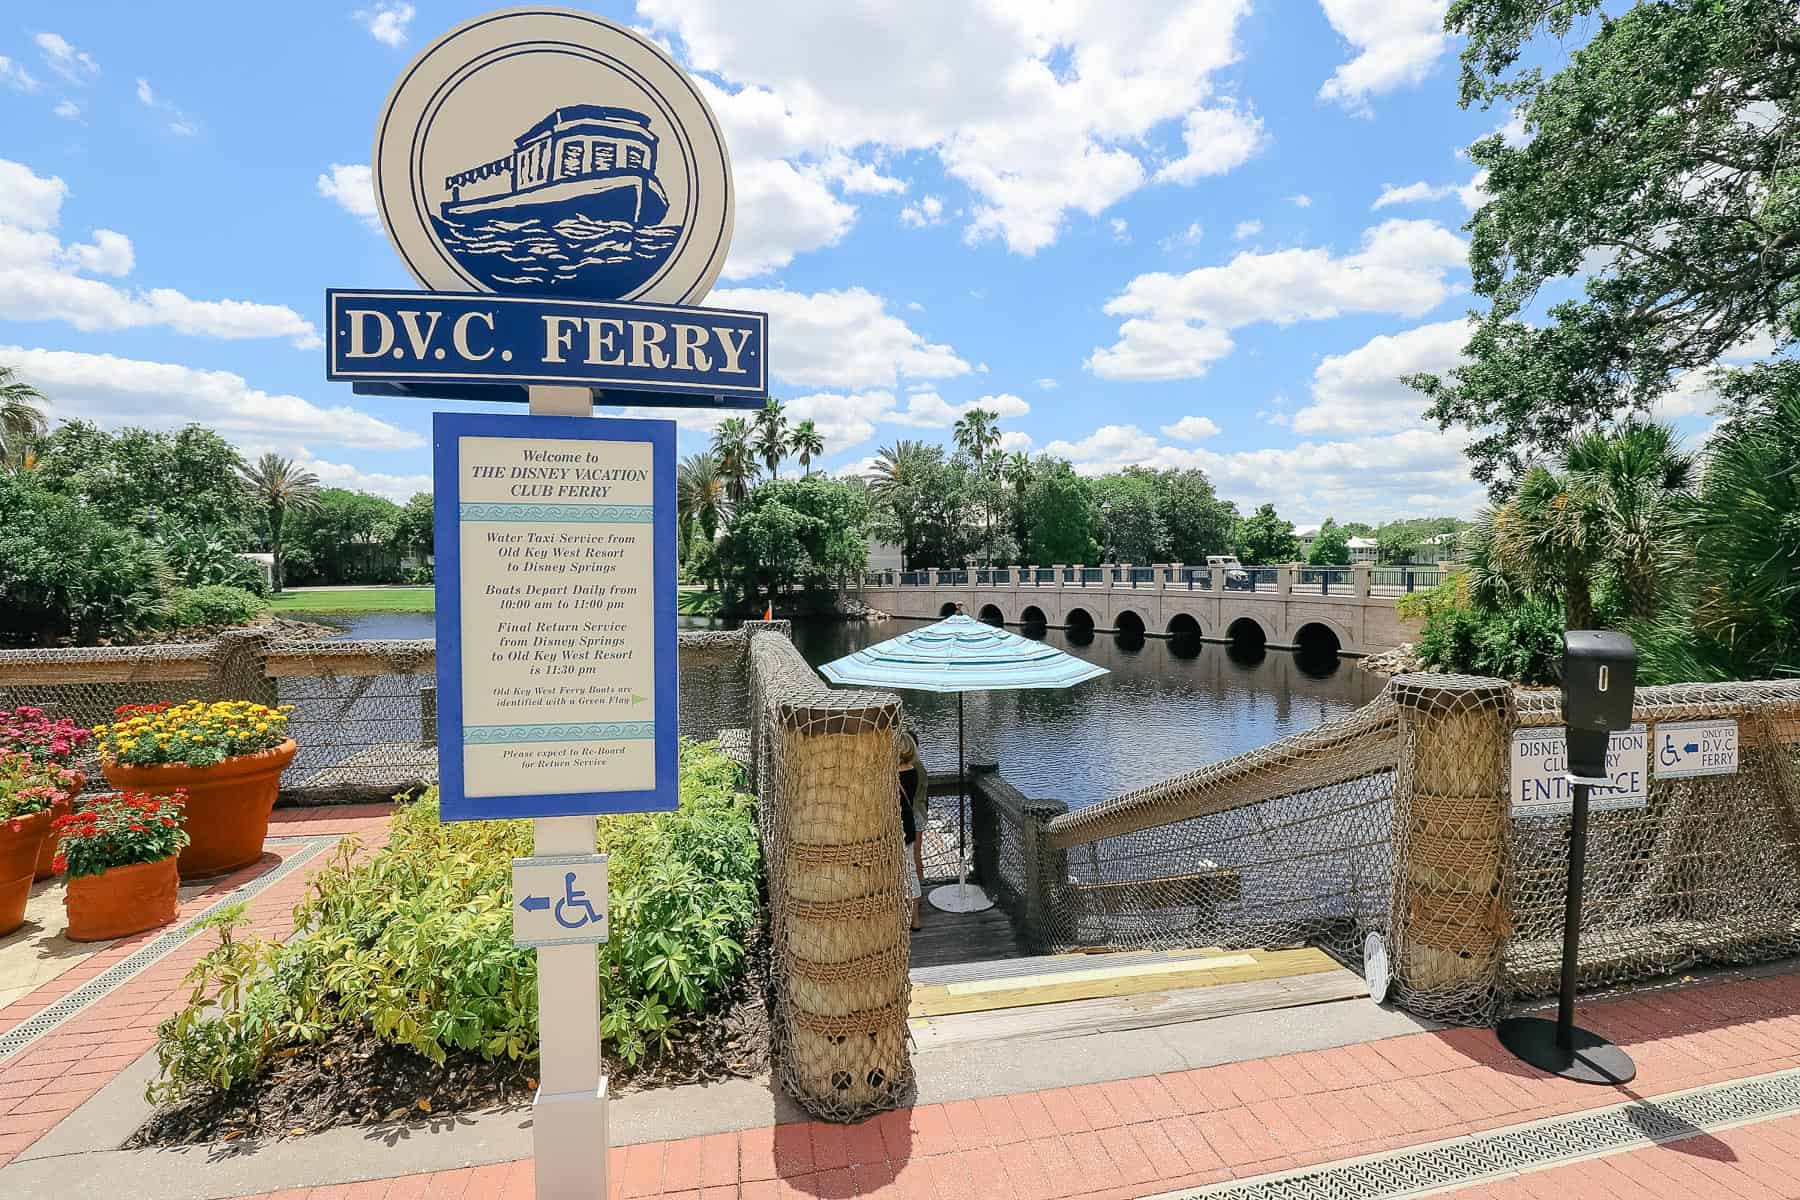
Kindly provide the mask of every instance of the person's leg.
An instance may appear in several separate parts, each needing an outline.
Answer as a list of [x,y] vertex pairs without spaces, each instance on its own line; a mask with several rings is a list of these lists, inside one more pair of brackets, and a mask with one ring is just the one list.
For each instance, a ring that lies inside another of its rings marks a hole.
[[921,929],[921,898],[923,882],[922,847],[922,837],[916,838],[910,847],[914,872],[914,882],[912,900],[911,928],[915,931]]

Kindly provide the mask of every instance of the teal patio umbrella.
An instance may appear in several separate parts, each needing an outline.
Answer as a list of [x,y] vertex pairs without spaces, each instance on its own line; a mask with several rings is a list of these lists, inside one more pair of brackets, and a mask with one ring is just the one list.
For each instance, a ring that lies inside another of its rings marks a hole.
[[[959,613],[924,627],[916,628],[822,666],[819,671],[831,682],[842,685],[958,694],[958,780],[966,776],[962,693],[1037,688],[1067,688],[1107,673],[1107,670],[1044,643],[1014,634]],[[992,906],[992,900],[967,882],[966,806],[959,802],[959,883],[938,888],[929,897],[934,906],[946,911],[977,911]]]

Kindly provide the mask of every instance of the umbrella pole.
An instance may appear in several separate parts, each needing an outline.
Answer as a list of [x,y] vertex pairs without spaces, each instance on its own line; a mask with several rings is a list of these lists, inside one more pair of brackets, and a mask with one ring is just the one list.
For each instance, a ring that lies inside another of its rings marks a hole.
[[958,912],[975,912],[992,907],[993,901],[980,887],[971,887],[968,881],[967,828],[967,807],[972,799],[967,772],[964,742],[964,709],[963,692],[957,693],[958,711],[958,731],[959,879],[956,885],[945,885],[934,890],[930,897],[933,906],[945,911]]

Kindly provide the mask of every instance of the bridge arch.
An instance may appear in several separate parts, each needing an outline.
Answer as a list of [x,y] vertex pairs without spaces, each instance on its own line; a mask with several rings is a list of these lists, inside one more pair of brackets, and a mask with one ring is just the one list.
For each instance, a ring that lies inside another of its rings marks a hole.
[[1091,613],[1080,607],[1075,607],[1067,611],[1062,620],[1062,625],[1071,630],[1091,633],[1095,627],[1095,621]]
[[1197,639],[1202,636],[1202,628],[1197,618],[1187,613],[1177,613],[1169,619],[1165,632],[1170,638],[1192,638]]
[[1239,616],[1230,623],[1226,631],[1226,638],[1234,644],[1248,648],[1262,648],[1270,640],[1268,630],[1255,618],[1247,616]]
[[1020,616],[1020,624],[1027,626],[1042,626],[1048,624],[1048,619],[1044,611],[1036,605],[1028,605],[1022,612]]
[[993,604],[986,604],[981,607],[978,617],[982,622],[997,626],[1003,626],[1005,622],[1004,614],[998,606]]
[[1341,635],[1326,622],[1312,621],[1301,625],[1295,632],[1293,640],[1298,652],[1305,655],[1322,656],[1340,654],[1345,646]]
[[953,602],[946,602],[940,607],[939,618],[946,618],[956,614],[959,606]]
[[1131,609],[1125,609],[1118,612],[1114,618],[1114,627],[1117,634],[1142,638],[1146,632],[1146,623],[1141,615]]

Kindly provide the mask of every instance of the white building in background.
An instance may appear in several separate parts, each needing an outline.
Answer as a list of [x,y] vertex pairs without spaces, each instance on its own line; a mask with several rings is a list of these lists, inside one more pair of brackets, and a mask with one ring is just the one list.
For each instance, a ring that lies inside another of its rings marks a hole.
[[898,571],[903,568],[903,552],[901,547],[872,537],[868,542],[868,558],[867,569],[872,571],[889,570]]
[[1348,539],[1349,557],[1351,564],[1362,563],[1374,563],[1377,558],[1377,543],[1374,539],[1357,536]]
[[1321,528],[1320,524],[1297,526],[1294,531],[1300,547],[1299,556],[1301,560],[1309,560]]

